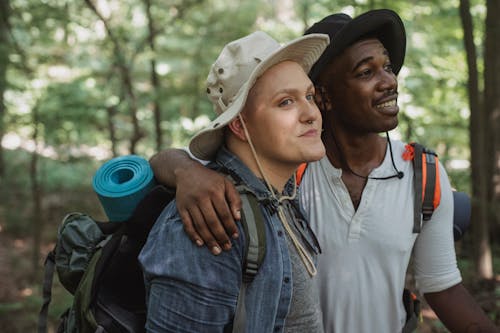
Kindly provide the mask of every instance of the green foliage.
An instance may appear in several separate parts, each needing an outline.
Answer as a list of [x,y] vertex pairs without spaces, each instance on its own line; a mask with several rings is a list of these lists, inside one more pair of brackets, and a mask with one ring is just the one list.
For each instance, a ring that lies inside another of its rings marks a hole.
[[[41,159],[38,177],[47,191],[89,186],[87,180],[100,162],[92,162],[96,148],[108,153],[114,143],[118,154],[128,154],[129,141],[133,133],[132,112],[135,107],[142,137],[138,145],[138,153],[148,157],[155,151],[155,120],[153,116],[153,101],[157,101],[161,114],[160,126],[164,135],[163,146],[184,146],[189,138],[207,118],[213,117],[211,105],[204,93],[204,82],[211,64],[225,43],[260,28],[282,41],[298,36],[306,27],[329,13],[343,11],[354,16],[368,9],[386,7],[396,10],[404,20],[408,38],[406,61],[400,76],[400,104],[402,113],[398,130],[404,140],[421,142],[437,151],[455,186],[462,190],[470,188],[468,169],[454,169],[456,160],[469,160],[468,108],[466,90],[467,74],[457,0],[412,2],[375,0],[341,1],[295,1],[291,4],[283,1],[272,2],[243,0],[231,3],[221,0],[151,1],[152,24],[155,29],[155,49],[150,48],[146,3],[140,0],[125,0],[92,1],[99,15],[83,1],[48,0],[42,1],[11,0],[12,13],[9,18],[14,48],[8,58],[5,127],[6,132],[15,133],[24,141],[30,139],[37,128],[39,147],[52,151],[52,159]],[[476,40],[481,41],[485,10],[483,1],[472,1],[471,8],[476,26]],[[31,156],[19,152],[19,158],[7,159],[10,170],[27,169]],[[12,181],[27,189],[31,181],[26,172],[15,174]],[[159,89],[154,91],[151,81],[151,60],[156,61]],[[37,114],[37,127],[33,124],[34,110]],[[127,86],[127,76],[132,87]],[[115,130],[112,138],[111,125]]]
[[[401,117],[398,131],[403,140],[420,142],[437,151],[455,189],[470,193],[470,171],[466,164],[457,169],[457,162],[469,161],[469,113],[466,89],[467,72],[457,0],[390,1],[386,0],[316,0],[277,1],[249,0],[228,1],[222,0],[151,0],[155,42],[154,51],[150,45],[145,0],[91,0],[101,17],[83,1],[53,0],[10,0],[8,48],[1,45],[0,68],[6,68],[5,82],[0,83],[3,88],[6,112],[3,116],[3,129],[21,142],[15,149],[5,151],[6,177],[2,179],[0,195],[0,228],[11,236],[28,238],[36,222],[45,224],[44,241],[53,241],[60,218],[68,211],[85,211],[97,218],[106,219],[91,186],[92,177],[104,158],[111,158],[111,147],[115,145],[117,154],[127,154],[130,140],[133,135],[132,113],[135,109],[142,138],[138,141],[137,152],[147,158],[155,152],[155,122],[152,103],[157,102],[161,113],[160,127],[164,135],[163,146],[185,146],[190,136],[213,116],[212,106],[205,95],[204,83],[210,66],[226,43],[257,29],[264,30],[282,42],[298,36],[309,26],[330,13],[342,11],[353,16],[372,8],[391,8],[401,15],[407,31],[407,50],[405,64],[399,76]],[[32,331],[40,299],[32,295],[23,299],[0,303],[0,317],[22,317],[25,322],[12,332]],[[32,139],[36,129],[39,158],[36,176],[41,186],[43,216],[33,217],[30,170],[33,145]],[[480,75],[483,70],[481,58],[485,11],[485,1],[471,0]],[[53,321],[68,304],[68,294],[58,286],[50,315]],[[466,277],[474,269],[467,256],[458,262]],[[151,81],[151,60],[156,62],[159,88],[155,90]],[[497,273],[499,264],[496,256],[494,262]]]
[[96,145],[106,139],[102,130],[106,127],[104,123],[106,119],[103,102],[98,97],[97,91],[87,88],[85,78],[80,78],[76,80],[68,83],[55,83],[48,86],[38,101],[37,107],[39,112],[39,121],[43,127],[46,144],[55,147],[62,153],[83,142],[89,145]]

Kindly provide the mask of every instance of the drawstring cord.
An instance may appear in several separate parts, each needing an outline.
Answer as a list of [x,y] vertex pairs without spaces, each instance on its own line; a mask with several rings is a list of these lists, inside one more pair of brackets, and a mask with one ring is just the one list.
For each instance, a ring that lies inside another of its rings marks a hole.
[[[291,200],[295,199],[297,192],[296,187],[298,186],[294,185],[292,194],[289,196],[282,196],[278,199],[275,193],[263,170],[262,166],[258,157],[244,121],[240,114],[239,118],[242,124],[242,126],[258,168],[273,198],[278,200],[278,215],[283,226],[290,238],[298,253],[308,272],[311,277],[315,276],[317,274],[317,270],[312,259],[311,255],[306,251],[304,247],[300,242],[295,234],[291,228],[287,220],[281,204],[284,200]],[[294,184],[296,184],[295,179],[295,172],[294,175]]]
[[357,173],[353,171],[350,167],[340,146],[340,145],[332,131],[332,137],[335,144],[339,153],[342,163],[347,170],[354,175],[358,177],[366,180],[370,179],[377,180],[386,180],[394,178],[402,179],[404,176],[404,172],[399,170],[396,166],[394,159],[391,141],[389,137],[389,133],[385,132],[389,150],[392,166],[396,173],[392,175],[383,177],[378,177],[364,176]]

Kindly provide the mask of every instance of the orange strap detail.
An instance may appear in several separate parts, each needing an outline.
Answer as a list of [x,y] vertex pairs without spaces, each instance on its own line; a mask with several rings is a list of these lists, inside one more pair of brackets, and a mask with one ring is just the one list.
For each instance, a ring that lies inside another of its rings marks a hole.
[[[439,206],[441,197],[440,180],[439,165],[439,161],[437,156],[434,156],[435,161],[436,173],[434,190],[433,205],[434,209],[435,209]],[[422,203],[424,199],[427,181],[427,164],[425,160],[425,153],[422,155],[424,155],[422,159]]]
[[423,153],[422,160],[422,203],[424,200],[426,187],[427,179],[427,164],[425,158],[425,153]]
[[435,157],[436,173],[434,198],[433,201],[433,205],[435,209],[439,206],[441,197],[440,178],[439,167],[439,163],[438,158],[436,155]]
[[304,174],[307,167],[307,163],[303,163],[297,168],[296,173],[296,184],[299,185],[301,184],[302,178]]

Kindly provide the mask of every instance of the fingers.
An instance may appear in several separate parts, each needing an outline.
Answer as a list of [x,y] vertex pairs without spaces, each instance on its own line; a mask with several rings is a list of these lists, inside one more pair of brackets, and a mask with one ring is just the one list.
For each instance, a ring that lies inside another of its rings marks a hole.
[[228,235],[235,239],[238,237],[238,229],[235,221],[239,221],[241,218],[241,206],[242,206],[239,192],[238,192],[233,183],[226,179],[225,180],[225,200],[223,201],[224,205],[216,206],[216,209],[220,219],[225,228]]
[[222,175],[206,168],[202,168],[195,173],[182,175],[178,177],[176,196],[177,208],[182,219],[186,233],[193,242],[200,246],[206,244],[212,253],[219,254],[223,250],[227,250],[231,249],[231,238],[238,238],[238,228],[235,221],[240,219],[241,200],[238,192],[232,183]]
[[179,214],[183,222],[184,229],[189,238],[195,243],[199,246],[202,246],[204,243],[201,236],[199,235],[194,227],[191,217],[188,211],[186,210],[182,210],[178,209]]
[[209,248],[220,247],[226,250],[231,250],[231,241],[216,211],[212,201],[210,201],[204,206],[208,208],[201,210],[205,221],[200,221],[200,227],[197,223],[194,227],[201,228],[202,226],[206,226],[208,230],[216,241],[207,241]]
[[215,255],[219,255],[222,251],[221,247],[218,242],[214,237],[211,231],[214,226],[209,223],[213,223],[205,218],[203,209],[200,210],[197,206],[191,208],[190,212],[193,222],[195,228],[200,235],[204,242],[207,246],[210,251]]
[[191,240],[199,246],[206,244],[209,249],[213,254],[217,255],[221,253],[222,249],[227,250],[231,249],[231,242],[223,226],[220,221],[212,202],[209,198],[202,200],[197,200],[187,207],[180,207],[178,202],[178,210],[183,222],[185,231]]

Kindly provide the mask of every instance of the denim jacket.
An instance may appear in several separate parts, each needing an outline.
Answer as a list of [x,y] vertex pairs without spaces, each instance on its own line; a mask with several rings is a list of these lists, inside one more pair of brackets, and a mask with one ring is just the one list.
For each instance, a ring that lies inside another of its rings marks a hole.
[[[148,313],[146,326],[147,332],[204,332],[230,332],[235,313],[239,291],[241,286],[245,244],[245,235],[242,226],[238,223],[240,237],[232,242],[232,249],[215,256],[205,247],[197,247],[187,236],[174,202],[171,202],[164,210],[155,224],[139,257],[145,276],[148,301]],[[248,285],[245,297],[246,319],[246,332],[282,332],[292,296],[292,268],[284,229],[272,205],[261,204],[266,227],[266,252],[264,260],[253,282]],[[235,156],[226,149],[222,147],[218,152],[215,163],[240,178],[242,182],[255,192],[258,198],[273,203],[271,195],[264,184]],[[307,224],[302,223],[301,237],[303,241],[312,252],[319,253],[319,248]],[[293,206],[298,207],[298,201],[293,201]],[[288,184],[287,190],[293,185]]]

